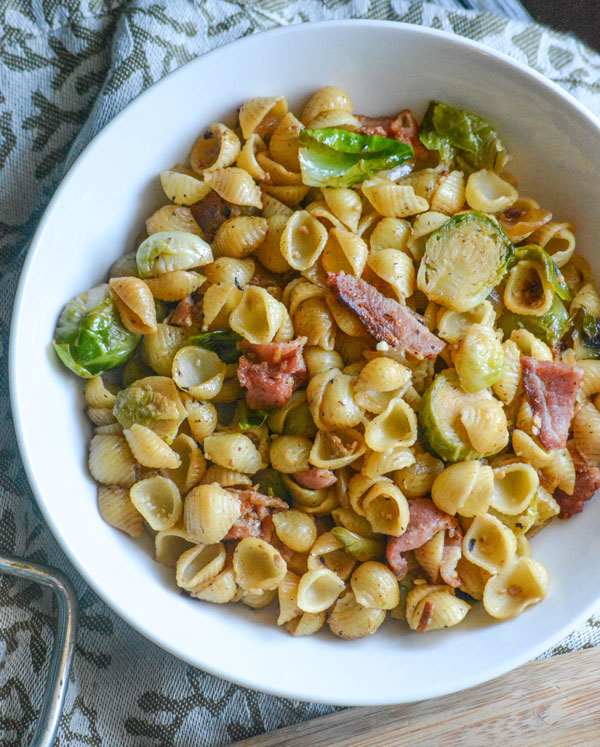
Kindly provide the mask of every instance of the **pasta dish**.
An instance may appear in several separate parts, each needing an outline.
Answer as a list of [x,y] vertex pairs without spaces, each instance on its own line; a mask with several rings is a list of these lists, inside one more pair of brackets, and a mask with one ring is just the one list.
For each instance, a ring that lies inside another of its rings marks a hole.
[[192,598],[213,603],[240,602],[254,609],[277,603],[278,623],[295,636],[311,635],[326,625],[337,636],[353,640],[376,632],[388,615],[421,633],[459,624],[478,601],[493,618],[510,619],[547,596],[549,571],[532,557],[529,539],[556,516],[567,518],[581,511],[600,483],[600,300],[587,261],[576,251],[575,226],[519,193],[502,138],[491,123],[454,105],[432,100],[420,124],[410,110],[379,118],[356,114],[348,93],[330,85],[313,94],[301,112],[292,113],[284,96],[251,98],[230,123],[215,122],[195,140],[188,161],[160,173],[166,203],[148,218],[134,250],[114,262],[104,282],[67,303],[58,320],[53,347],[62,362],[85,381],[85,408],[93,426],[88,469],[98,485],[98,510],[104,521],[134,538],[152,533],[157,561],[173,569],[177,587]]

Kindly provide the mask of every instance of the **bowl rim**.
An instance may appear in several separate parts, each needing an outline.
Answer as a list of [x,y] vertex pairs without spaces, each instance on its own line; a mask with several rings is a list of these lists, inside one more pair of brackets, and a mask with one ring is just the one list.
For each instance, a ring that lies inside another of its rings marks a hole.
[[81,577],[108,606],[124,621],[147,639],[172,655],[195,667],[240,686],[271,695],[309,702],[331,705],[360,706],[390,705],[439,697],[466,689],[496,678],[539,656],[579,626],[597,610],[600,597],[569,622],[537,643],[494,667],[487,667],[481,675],[457,678],[450,687],[441,684],[429,688],[424,692],[415,691],[410,698],[370,698],[368,692],[333,700],[298,690],[293,686],[272,688],[251,678],[237,676],[224,668],[216,666],[200,666],[193,656],[180,647],[158,639],[146,628],[142,619],[133,619],[110,598],[108,590],[99,587],[71,550],[67,539],[53,519],[36,479],[25,431],[17,409],[18,397],[17,354],[19,326],[27,281],[55,207],[60,200],[73,172],[85,159],[90,148],[97,145],[106,135],[119,125],[125,114],[141,100],[155,93],[156,89],[172,84],[174,78],[190,65],[207,56],[215,58],[229,54],[232,46],[241,50],[244,46],[256,43],[256,37],[273,37],[299,33],[310,33],[312,28],[340,29],[356,26],[391,29],[424,37],[434,37],[487,54],[550,90],[586,119],[600,132],[600,119],[575,97],[545,76],[527,65],[492,47],[448,31],[392,20],[362,19],[335,19],[308,23],[287,24],[249,35],[220,46],[196,57],[171,71],[134,97],[94,135],[70,165],[45,208],[33,235],[21,270],[12,310],[9,343],[9,389],[10,403],[19,452],[29,485],[46,523],[60,547]]

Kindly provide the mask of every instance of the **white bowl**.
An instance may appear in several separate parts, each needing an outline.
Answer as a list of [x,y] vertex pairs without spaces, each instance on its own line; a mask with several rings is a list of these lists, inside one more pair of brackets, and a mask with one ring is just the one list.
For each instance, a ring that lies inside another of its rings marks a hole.
[[453,35],[413,26],[382,22],[348,21],[286,27],[244,39],[187,64],[138,97],[93,140],[67,175],[47,209],[33,241],[20,283],[12,327],[10,372],[12,403],[22,457],[35,495],[52,531],[82,576],[117,613],[154,642],[192,664],[243,685],[294,698],[331,703],[363,705],[408,702],[446,694],[498,676],[542,652],[587,618],[600,604],[599,500],[587,504],[584,513],[567,522],[557,522],[532,540],[534,556],[549,568],[551,579],[548,599],[511,622],[495,623],[476,608],[459,627],[417,636],[399,623],[390,620],[374,637],[348,643],[325,633],[297,640],[274,625],[273,613],[251,611],[243,605],[215,606],[180,596],[170,572],[153,561],[149,542],[134,542],[101,521],[96,508],[96,489],[86,470],[90,428],[83,413],[82,383],[59,364],[50,347],[56,319],[65,302],[103,279],[111,262],[133,246],[142,221],[162,202],[156,173],[185,158],[195,137],[208,123],[229,116],[248,96],[286,94],[292,108],[322,85],[336,84],[349,91],[359,113],[388,114],[409,107],[421,115],[429,99],[440,99],[479,113],[496,125],[511,152],[522,192],[578,226],[578,246],[597,269],[600,264],[594,250],[600,231],[598,182],[600,123],[574,99],[539,75],[495,51]]

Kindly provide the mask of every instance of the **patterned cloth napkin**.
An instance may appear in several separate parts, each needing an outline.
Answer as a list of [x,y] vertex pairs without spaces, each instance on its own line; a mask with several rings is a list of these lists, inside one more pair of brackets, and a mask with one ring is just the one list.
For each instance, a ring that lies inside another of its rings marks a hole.
[[[449,0],[438,0],[440,5],[388,0],[203,0],[196,2],[165,0],[3,0],[0,4],[0,355],[0,551],[63,568],[74,582],[80,601],[80,632],[57,745],[221,745],[330,712],[331,707],[286,700],[237,687],[187,665],[156,647],[123,622],[90,590],[69,563],[46,526],[31,495],[17,451],[8,400],[7,351],[13,296],[28,243],[44,208],[63,174],[83,147],[133,97],[169,71],[211,49],[248,34],[283,24],[342,18],[372,18],[402,21],[447,30],[488,44],[528,64],[566,88],[596,113],[600,113],[600,56],[574,38],[534,25],[515,22],[499,16],[449,9]],[[43,697],[53,639],[54,606],[50,594],[33,585],[5,576],[0,578],[0,736],[2,745],[28,744]],[[600,615],[564,640],[546,655],[600,644]]]

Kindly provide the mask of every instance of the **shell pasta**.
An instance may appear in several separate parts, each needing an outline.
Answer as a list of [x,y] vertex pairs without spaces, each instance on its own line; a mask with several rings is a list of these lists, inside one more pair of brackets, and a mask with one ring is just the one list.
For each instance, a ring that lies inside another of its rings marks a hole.
[[345,640],[370,636],[385,623],[420,633],[458,626],[476,604],[497,620],[510,619],[545,599],[551,571],[536,560],[534,534],[559,515],[565,519],[581,511],[600,485],[600,299],[568,215],[554,214],[520,191],[499,133],[478,115],[432,100],[420,123],[409,109],[390,117],[358,114],[347,91],[327,85],[291,111],[284,94],[239,101],[235,120],[208,123],[191,146],[188,162],[168,166],[158,175],[165,203],[149,215],[136,247],[126,247],[105,281],[66,304],[58,320],[53,346],[63,365],[85,380],[85,409],[90,421],[89,472],[98,485],[98,512],[107,524],[136,539],[146,531],[154,538],[156,561],[171,569],[173,586],[195,603],[242,603],[252,609],[274,608],[273,622],[293,636],[313,635],[324,628]]

